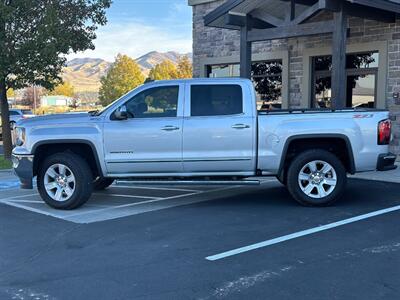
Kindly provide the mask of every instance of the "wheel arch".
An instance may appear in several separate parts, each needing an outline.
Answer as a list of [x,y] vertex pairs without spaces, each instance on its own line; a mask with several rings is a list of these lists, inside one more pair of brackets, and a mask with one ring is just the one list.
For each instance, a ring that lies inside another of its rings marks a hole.
[[[312,149],[323,149],[335,153],[345,166],[347,172],[351,174],[355,174],[356,170],[353,151],[350,140],[346,135],[342,134],[305,134],[303,135],[297,135],[289,137],[286,141],[283,149],[278,171],[278,179],[285,183],[286,177],[287,169],[290,164],[290,162],[296,154],[296,150],[300,152]],[[345,146],[345,152],[341,151],[340,145]],[[295,149],[297,145],[298,149]]]
[[[33,168],[33,172],[34,176],[37,175],[38,170],[40,161],[48,155],[61,152],[70,151],[84,158],[89,164],[91,168],[93,173],[99,177],[104,177],[98,153],[95,146],[91,141],[76,139],[59,139],[55,140],[51,140],[41,141],[33,145],[32,149],[32,153],[34,156]],[[87,157],[86,156],[88,153],[93,154]]]

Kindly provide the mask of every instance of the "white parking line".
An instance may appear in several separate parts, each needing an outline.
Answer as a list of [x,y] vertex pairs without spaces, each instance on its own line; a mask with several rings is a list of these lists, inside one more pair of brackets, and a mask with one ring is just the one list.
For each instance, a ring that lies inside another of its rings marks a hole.
[[27,200],[21,199],[23,200],[14,199],[10,199],[12,200],[8,200],[8,201],[20,203],[43,203],[43,201],[37,200]]
[[360,221],[389,213],[400,210],[400,205],[393,207],[376,211],[347,219],[340,221],[317,227],[301,231],[287,235],[243,247],[228,251],[218,254],[206,257],[207,260],[212,261],[216,261],[243,253],[277,244],[305,236],[328,230]]
[[39,195],[40,194],[36,193],[34,194],[29,194],[16,196],[8,197],[4,199],[0,199],[0,202],[11,200],[21,198],[27,197],[31,197]]
[[202,191],[191,193],[181,195],[173,196],[157,199],[144,201],[140,202],[124,204],[125,205],[112,206],[94,211],[92,213],[91,211],[83,212],[67,216],[69,217],[73,217],[95,213],[102,212],[123,208],[132,207],[145,204],[149,204],[158,202],[163,201],[177,199],[196,195],[227,190],[239,187],[237,186],[232,186],[230,187],[226,187],[212,190]]
[[15,202],[3,200],[0,202],[14,207],[19,208],[26,210],[44,215],[49,216],[60,219],[61,218],[62,220],[62,218],[59,214],[50,212],[51,211],[46,211],[42,209],[37,209],[30,206],[19,204]]
[[[135,198],[144,199],[144,201],[115,206],[109,205],[97,205],[95,201],[92,203],[86,204],[84,208],[78,212],[64,211],[58,211],[46,206],[44,202],[32,199],[33,196],[38,196],[38,193],[14,196],[8,197],[4,199],[0,199],[0,202],[5,204],[37,213],[76,223],[86,224],[96,222],[120,218],[121,217],[139,214],[179,206],[201,202],[209,200],[207,198],[191,199],[180,202],[179,199],[196,195],[200,195],[233,189],[241,187],[239,184],[234,186],[225,186],[220,188],[201,190],[180,188],[158,187],[145,187],[145,189],[159,190],[161,191],[166,190],[186,192],[185,194],[166,197],[156,197],[120,194],[111,194],[103,193],[99,193],[93,194],[113,197],[130,198]],[[29,204],[43,204],[42,208],[35,208],[29,205]],[[262,180],[261,185],[265,184],[277,181],[275,180]],[[136,207],[130,211],[129,207]],[[132,186],[131,189],[139,188]],[[118,185],[113,185],[113,187],[118,187]],[[128,211],[123,209],[128,207]],[[152,206],[153,202],[157,204]]]
[[117,194],[99,193],[95,193],[92,195],[103,196],[119,197],[130,198],[138,198],[142,199],[157,200],[162,199],[164,198],[158,197],[141,196],[133,195]]
[[112,187],[120,188],[135,189],[144,189],[151,190],[170,191],[175,191],[190,192],[194,192],[201,191],[201,190],[186,189],[176,188],[168,188],[150,187],[138,186],[120,185],[116,184],[118,185],[112,185]]
[[[144,204],[148,204],[166,200],[174,199],[189,196],[195,195],[201,193],[189,193],[191,194],[186,194],[182,195],[156,199],[152,200],[148,200],[139,202],[132,203],[121,205],[116,206],[112,206],[95,211],[91,212],[90,211],[86,212],[83,212],[71,215],[68,217],[73,217],[83,215],[94,213],[102,212],[116,209],[123,208],[131,207]],[[125,197],[123,196],[122,196],[120,197]]]

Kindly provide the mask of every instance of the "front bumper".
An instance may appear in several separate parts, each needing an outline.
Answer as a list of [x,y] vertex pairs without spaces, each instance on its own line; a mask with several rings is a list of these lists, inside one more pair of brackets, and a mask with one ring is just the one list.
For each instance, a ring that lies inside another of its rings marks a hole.
[[397,156],[391,153],[386,153],[388,154],[383,154],[379,155],[377,165],[377,170],[380,171],[387,171],[396,169],[397,167],[395,164]]
[[14,154],[13,153],[12,158],[14,173],[19,177],[21,184],[21,188],[24,189],[33,189],[33,164],[34,156],[32,155],[20,155]]

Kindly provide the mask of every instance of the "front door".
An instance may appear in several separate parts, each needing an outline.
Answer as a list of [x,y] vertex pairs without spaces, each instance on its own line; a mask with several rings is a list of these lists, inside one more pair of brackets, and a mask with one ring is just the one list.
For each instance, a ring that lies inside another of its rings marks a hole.
[[144,174],[148,176],[175,173],[181,173],[183,169],[182,161],[183,103],[183,85],[170,85],[153,87],[145,90],[134,96],[124,104],[128,115],[128,120],[117,120],[111,116],[104,126],[104,145],[105,159],[109,176],[115,175],[126,176],[134,176]]

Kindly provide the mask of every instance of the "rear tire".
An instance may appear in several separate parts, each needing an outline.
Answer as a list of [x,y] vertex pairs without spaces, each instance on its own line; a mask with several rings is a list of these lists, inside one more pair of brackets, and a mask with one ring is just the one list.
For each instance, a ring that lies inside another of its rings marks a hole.
[[111,185],[112,185],[115,180],[116,179],[110,178],[99,178],[93,182],[93,189],[97,191],[105,190],[106,189]]
[[347,172],[342,162],[333,154],[325,150],[317,149],[303,152],[294,159],[289,167],[287,177],[287,187],[290,193],[296,201],[305,206],[327,206],[332,204],[340,198],[344,192],[347,182]]
[[41,164],[38,174],[37,183],[38,189],[41,196],[45,203],[56,209],[65,210],[73,210],[85,204],[89,199],[92,193],[93,185],[92,186],[93,176],[90,168],[86,161],[81,157],[75,154],[68,152],[63,152],[52,155],[44,160]]

